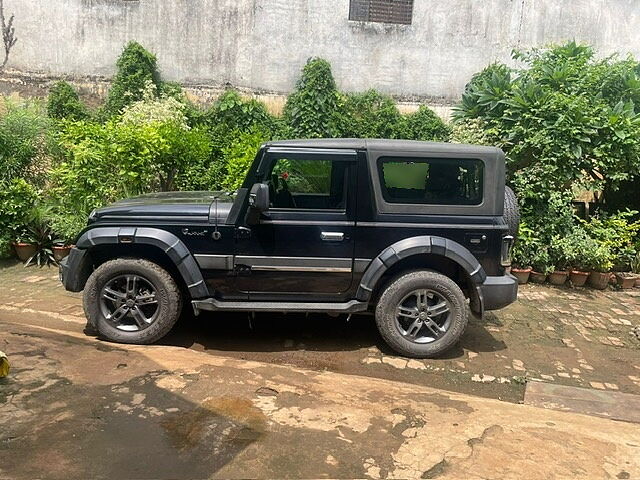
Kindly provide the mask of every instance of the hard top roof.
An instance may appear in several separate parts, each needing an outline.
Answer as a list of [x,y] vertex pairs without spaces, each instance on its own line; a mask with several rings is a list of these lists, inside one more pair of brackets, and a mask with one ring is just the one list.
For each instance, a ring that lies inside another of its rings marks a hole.
[[498,154],[502,151],[495,147],[472,145],[407,140],[385,139],[358,139],[337,138],[333,139],[305,139],[272,141],[265,144],[266,147],[285,147],[308,148],[337,149],[362,149],[382,151],[413,152],[447,153],[470,154],[481,155],[485,156]]

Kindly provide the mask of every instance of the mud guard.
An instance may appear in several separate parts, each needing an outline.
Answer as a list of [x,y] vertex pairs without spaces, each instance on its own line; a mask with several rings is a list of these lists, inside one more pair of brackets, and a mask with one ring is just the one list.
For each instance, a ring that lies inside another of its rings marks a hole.
[[165,253],[174,264],[187,286],[192,299],[197,299],[209,297],[209,292],[198,265],[188,249],[180,239],[173,234],[161,229],[141,227],[102,227],[88,230],[81,235],[77,242],[77,249],[89,249],[94,246],[113,244],[117,245],[128,244],[147,245],[159,248]]

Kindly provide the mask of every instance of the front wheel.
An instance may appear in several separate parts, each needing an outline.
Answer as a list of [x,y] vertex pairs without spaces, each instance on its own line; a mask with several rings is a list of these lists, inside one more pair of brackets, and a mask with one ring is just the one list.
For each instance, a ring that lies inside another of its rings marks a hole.
[[114,342],[132,344],[148,344],[156,342],[167,334],[178,320],[182,305],[181,292],[170,274],[156,264],[143,259],[117,259],[106,262],[97,268],[89,278],[83,294],[83,304],[86,316],[101,337]]
[[375,313],[377,327],[382,337],[391,348],[404,356],[416,358],[431,358],[443,353],[457,343],[465,329],[468,321],[467,307],[464,295],[458,285],[446,276],[431,271],[415,271],[403,275],[394,280],[383,292],[378,302]]

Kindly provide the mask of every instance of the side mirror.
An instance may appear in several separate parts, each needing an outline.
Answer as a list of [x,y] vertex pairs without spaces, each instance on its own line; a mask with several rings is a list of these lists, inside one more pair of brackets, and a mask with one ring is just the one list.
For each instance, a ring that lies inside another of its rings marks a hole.
[[270,199],[269,198],[269,188],[267,184],[261,183],[255,183],[250,192],[249,200],[249,204],[250,208],[257,211],[261,213],[266,212],[269,208]]

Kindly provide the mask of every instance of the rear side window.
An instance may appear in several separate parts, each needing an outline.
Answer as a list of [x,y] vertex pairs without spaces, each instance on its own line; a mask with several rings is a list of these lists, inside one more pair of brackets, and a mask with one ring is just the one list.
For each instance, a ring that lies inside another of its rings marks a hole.
[[484,163],[480,160],[472,159],[422,158],[381,157],[378,161],[378,165],[384,199],[390,203],[441,205],[480,205],[483,200]]

